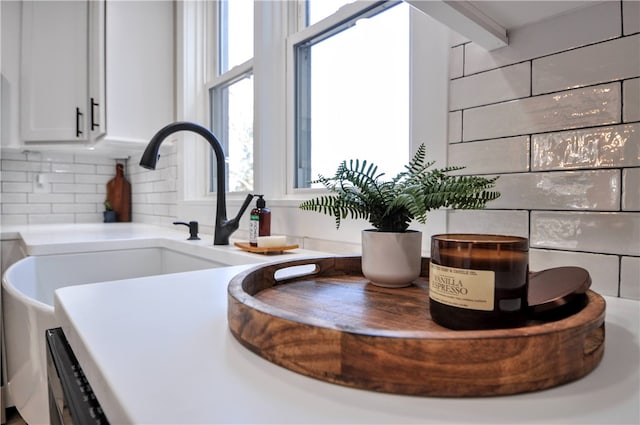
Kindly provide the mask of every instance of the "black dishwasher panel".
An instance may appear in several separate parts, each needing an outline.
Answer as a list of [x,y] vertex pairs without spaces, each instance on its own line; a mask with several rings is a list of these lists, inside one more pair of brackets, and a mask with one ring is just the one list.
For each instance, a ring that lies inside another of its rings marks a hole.
[[47,369],[49,393],[49,417],[52,425],[87,424],[109,424],[107,419],[86,378],[61,328],[55,328],[46,330],[47,350]]

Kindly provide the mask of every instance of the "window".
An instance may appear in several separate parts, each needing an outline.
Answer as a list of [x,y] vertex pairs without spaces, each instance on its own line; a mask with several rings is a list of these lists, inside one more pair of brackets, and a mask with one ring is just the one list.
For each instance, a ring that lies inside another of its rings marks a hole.
[[326,17],[338,11],[340,7],[353,2],[355,0],[305,0],[306,7],[305,14],[305,27],[316,23]]
[[[227,192],[248,192],[253,190],[253,37],[253,0],[221,0],[217,3],[216,64],[216,77],[208,83],[211,128],[221,143],[226,156]],[[214,191],[216,186],[215,178],[216,174],[215,161],[211,161],[210,191]]]
[[[379,166],[380,170],[392,175],[402,170],[409,156],[410,147],[409,132],[409,6],[403,2],[360,2],[343,7],[331,17],[315,25],[308,15],[309,28],[300,32],[304,37],[293,44],[295,67],[295,170],[294,182],[295,188],[309,188],[318,175],[332,176],[340,160],[352,158],[365,159]],[[321,0],[316,0],[310,4],[325,3]],[[307,14],[315,9],[309,5]],[[328,26],[330,20],[336,23]]]

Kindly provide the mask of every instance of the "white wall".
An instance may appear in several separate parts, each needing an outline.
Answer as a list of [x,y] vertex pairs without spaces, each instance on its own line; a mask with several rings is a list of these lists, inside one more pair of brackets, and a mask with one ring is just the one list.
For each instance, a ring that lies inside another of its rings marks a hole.
[[449,211],[448,231],[478,231],[521,235],[530,238],[530,267],[535,270],[564,265],[581,266],[590,271],[594,288],[602,294],[640,299],[640,69],[640,8],[638,2],[604,2],[579,11],[515,30],[510,35],[510,45],[489,53],[471,43],[462,43],[451,48],[449,115],[449,164],[469,166],[464,172],[500,176],[496,187],[502,194],[487,211]]

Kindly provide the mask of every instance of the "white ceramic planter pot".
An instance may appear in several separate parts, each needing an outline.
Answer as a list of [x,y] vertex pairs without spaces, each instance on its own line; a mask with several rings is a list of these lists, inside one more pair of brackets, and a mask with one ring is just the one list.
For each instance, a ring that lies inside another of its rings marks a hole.
[[409,286],[411,282],[420,276],[421,268],[421,257],[422,235],[420,231],[409,231],[401,233],[387,232],[379,232],[374,229],[362,230],[362,274],[373,283],[378,286],[395,288]]

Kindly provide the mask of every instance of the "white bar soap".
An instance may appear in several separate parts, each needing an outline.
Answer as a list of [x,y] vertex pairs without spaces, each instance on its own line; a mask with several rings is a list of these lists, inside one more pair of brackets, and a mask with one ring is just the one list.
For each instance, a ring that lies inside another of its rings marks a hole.
[[263,248],[278,247],[282,247],[286,245],[286,236],[258,236],[257,239],[257,246]]

